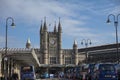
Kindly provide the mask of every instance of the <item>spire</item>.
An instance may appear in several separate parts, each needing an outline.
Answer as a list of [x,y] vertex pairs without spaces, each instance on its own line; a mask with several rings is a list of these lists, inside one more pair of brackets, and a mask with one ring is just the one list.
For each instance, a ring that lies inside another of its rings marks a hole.
[[44,26],[43,27],[44,31],[47,31],[46,19],[46,17],[44,17]]
[[31,42],[29,37],[26,43],[26,48],[28,48],[28,50],[31,46]]
[[77,45],[77,41],[75,40],[74,39],[74,44]]
[[41,34],[43,30],[42,23],[42,19],[41,21],[41,27],[40,25],[41,29],[40,27],[40,32]]
[[74,42],[73,47],[77,47],[77,41],[75,39]]
[[60,16],[59,19],[58,30],[60,32],[62,32],[62,29],[60,21]]
[[56,26],[56,22],[55,20],[54,31],[55,32],[57,32]]

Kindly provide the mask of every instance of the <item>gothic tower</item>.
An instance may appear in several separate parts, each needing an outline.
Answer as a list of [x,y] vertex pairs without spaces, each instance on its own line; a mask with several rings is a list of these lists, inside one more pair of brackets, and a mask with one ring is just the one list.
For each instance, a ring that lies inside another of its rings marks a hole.
[[48,64],[48,40],[47,42],[48,38],[48,35],[46,22],[46,18],[45,17],[44,22],[43,26],[41,22],[40,35],[40,50],[42,54],[43,57],[40,57],[43,59],[42,63],[47,64]]
[[62,42],[61,36],[62,30],[60,20],[59,21],[58,26],[58,30],[56,27],[56,23],[55,21],[54,30],[51,32],[47,30],[46,20],[45,19],[43,25],[41,22],[40,35],[40,53],[41,53],[43,57],[40,58],[42,58],[41,62],[44,64],[63,64],[62,57],[62,44],[61,46]]
[[43,44],[43,27],[42,22],[41,20],[40,32],[40,52],[43,48],[42,46]]

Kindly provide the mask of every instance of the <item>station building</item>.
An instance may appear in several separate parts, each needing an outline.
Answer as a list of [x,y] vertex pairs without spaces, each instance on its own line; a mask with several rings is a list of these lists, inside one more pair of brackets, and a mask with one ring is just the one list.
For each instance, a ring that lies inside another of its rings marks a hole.
[[[11,75],[14,71],[20,73],[20,66],[27,65],[34,65],[35,67],[40,69],[40,72],[47,72],[55,74],[56,72],[61,71],[65,71],[63,70],[67,67],[74,67],[83,63],[86,61],[88,62],[86,63],[90,63],[107,62],[117,62],[119,59],[120,53],[119,55],[120,51],[119,46],[118,48],[119,50],[117,54],[116,51],[116,44],[110,44],[97,46],[85,48],[79,48],[78,50],[78,46],[77,41],[74,41],[72,49],[62,49],[62,28],[60,20],[57,26],[55,23],[53,32],[49,32],[47,28],[47,25],[46,20],[41,24],[40,29],[40,48],[31,48],[31,43],[29,38],[26,43],[26,48],[8,48],[7,50],[7,54],[5,54],[5,50],[4,48],[0,48],[0,58],[1,56],[0,64],[1,62],[0,71],[1,75],[0,76],[4,76],[4,72],[7,71],[7,76],[11,76]],[[5,62],[5,58],[7,57],[7,59]]]

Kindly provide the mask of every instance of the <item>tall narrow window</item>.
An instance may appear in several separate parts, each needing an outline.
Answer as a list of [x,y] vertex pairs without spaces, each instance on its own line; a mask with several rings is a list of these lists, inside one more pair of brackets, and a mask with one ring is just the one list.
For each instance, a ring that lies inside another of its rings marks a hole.
[[65,57],[65,64],[71,64],[71,57]]
[[57,57],[50,57],[50,64],[56,64],[56,60],[57,62],[56,58]]

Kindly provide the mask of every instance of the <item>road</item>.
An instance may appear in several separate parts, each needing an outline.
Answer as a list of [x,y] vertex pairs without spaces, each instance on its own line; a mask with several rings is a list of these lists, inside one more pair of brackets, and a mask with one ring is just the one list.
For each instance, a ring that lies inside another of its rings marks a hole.
[[[55,78],[51,78],[49,79],[35,79],[38,80],[74,80],[72,79],[66,79],[62,78],[62,79]],[[79,79],[74,79],[77,80]]]
[[[51,78],[49,79],[35,79],[38,80],[60,80],[57,78]],[[66,80],[64,79],[59,79],[62,80]]]

